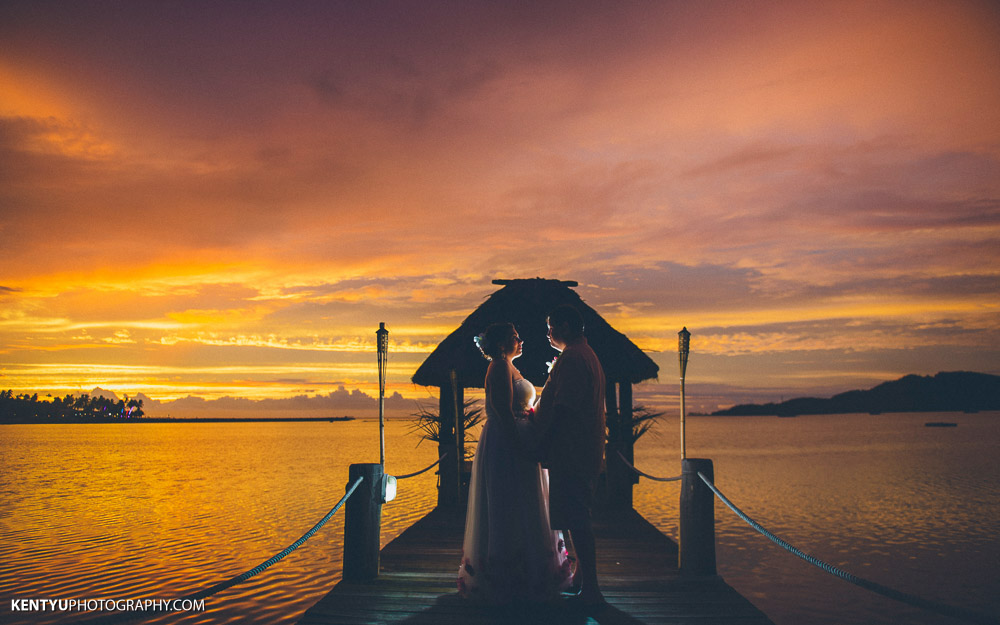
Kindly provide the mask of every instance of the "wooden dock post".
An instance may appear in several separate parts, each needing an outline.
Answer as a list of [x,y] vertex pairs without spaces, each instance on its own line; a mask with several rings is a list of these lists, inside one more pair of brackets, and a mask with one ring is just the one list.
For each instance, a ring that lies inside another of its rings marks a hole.
[[439,467],[439,485],[437,503],[438,507],[456,507],[461,505],[460,489],[461,481],[461,457],[456,460],[452,456],[459,447],[459,441],[456,437],[456,420],[460,418],[464,403],[464,390],[459,384],[455,389],[450,382],[439,388],[439,431],[438,452],[439,458],[448,453],[448,458],[443,460]]
[[714,494],[698,475],[698,471],[714,483],[713,462],[709,459],[687,459],[682,460],[682,478],[679,515],[680,519],[680,542],[678,554],[678,566],[682,575],[703,576],[716,576],[715,528],[714,523]]
[[363,481],[346,502],[345,514],[343,576],[345,580],[358,581],[371,580],[378,577],[379,569],[383,468],[381,464],[350,464],[348,486],[359,477],[363,477]]

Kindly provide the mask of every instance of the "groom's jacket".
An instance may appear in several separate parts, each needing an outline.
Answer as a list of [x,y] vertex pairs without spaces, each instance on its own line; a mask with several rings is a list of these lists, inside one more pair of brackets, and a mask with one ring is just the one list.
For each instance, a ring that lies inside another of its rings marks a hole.
[[605,378],[599,361],[584,337],[569,344],[558,357],[542,392],[537,411],[538,425],[542,433],[542,465],[552,470],[590,477],[599,475],[603,467],[605,440]]

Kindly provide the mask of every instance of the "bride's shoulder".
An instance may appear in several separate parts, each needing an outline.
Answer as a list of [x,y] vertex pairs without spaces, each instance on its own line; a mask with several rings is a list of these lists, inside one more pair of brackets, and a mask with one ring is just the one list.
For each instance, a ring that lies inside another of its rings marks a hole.
[[487,376],[490,377],[513,377],[516,370],[510,362],[504,359],[495,359],[488,365]]

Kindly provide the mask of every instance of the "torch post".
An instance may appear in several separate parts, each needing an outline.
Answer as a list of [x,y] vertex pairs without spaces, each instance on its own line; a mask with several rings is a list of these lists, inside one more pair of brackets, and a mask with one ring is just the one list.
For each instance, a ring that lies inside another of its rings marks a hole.
[[690,332],[684,327],[679,333],[679,355],[680,377],[680,436],[681,458],[682,460],[686,459],[686,438],[685,421],[686,417],[685,396],[685,377],[690,345]]
[[380,441],[380,464],[384,472],[385,460],[385,398],[386,370],[389,332],[385,327],[385,322],[380,322],[379,328],[376,332],[377,340],[378,364],[379,386],[379,419]]

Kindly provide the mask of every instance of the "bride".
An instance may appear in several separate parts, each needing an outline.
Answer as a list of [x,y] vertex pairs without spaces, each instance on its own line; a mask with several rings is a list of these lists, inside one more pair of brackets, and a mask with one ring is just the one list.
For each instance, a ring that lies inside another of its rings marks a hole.
[[492,324],[475,342],[490,362],[485,382],[487,420],[481,431],[471,474],[462,561],[459,571],[458,588],[463,596],[493,604],[554,599],[570,584],[573,572],[561,534],[549,528],[547,471],[522,454],[518,433],[534,403],[536,391],[531,382],[522,376],[512,361],[522,354],[522,342],[512,323]]

